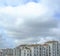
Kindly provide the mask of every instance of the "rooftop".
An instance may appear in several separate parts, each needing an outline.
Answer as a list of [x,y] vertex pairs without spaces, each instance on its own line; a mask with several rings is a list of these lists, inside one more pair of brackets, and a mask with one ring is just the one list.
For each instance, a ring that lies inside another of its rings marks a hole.
[[59,41],[46,41],[48,42],[44,42],[47,43],[54,43]]

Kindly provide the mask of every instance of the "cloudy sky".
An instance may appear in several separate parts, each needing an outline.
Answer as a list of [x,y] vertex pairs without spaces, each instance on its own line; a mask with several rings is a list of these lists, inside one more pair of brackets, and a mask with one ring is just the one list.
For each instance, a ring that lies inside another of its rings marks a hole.
[[42,43],[49,40],[58,40],[59,42],[60,38],[60,0],[0,0],[0,48],[8,48],[8,47],[12,48],[18,45],[23,44],[40,43]]

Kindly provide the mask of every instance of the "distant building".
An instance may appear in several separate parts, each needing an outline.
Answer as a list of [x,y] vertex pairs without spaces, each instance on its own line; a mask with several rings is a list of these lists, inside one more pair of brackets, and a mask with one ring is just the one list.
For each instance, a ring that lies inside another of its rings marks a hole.
[[9,48],[5,48],[7,49],[2,49],[3,56],[13,56],[13,49]]

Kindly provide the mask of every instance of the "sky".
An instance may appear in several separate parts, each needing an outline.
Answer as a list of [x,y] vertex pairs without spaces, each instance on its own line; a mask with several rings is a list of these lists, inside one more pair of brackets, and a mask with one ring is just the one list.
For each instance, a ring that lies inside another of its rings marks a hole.
[[60,3],[60,0],[0,0],[0,48],[13,48],[19,45],[24,44],[33,44],[38,43],[40,44],[44,42],[52,40],[56,40],[60,41],[60,5],[59,7]]

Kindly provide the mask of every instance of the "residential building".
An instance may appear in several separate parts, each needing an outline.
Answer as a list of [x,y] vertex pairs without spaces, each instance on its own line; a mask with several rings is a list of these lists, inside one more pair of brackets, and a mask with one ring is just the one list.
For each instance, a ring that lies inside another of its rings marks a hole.
[[31,49],[27,47],[25,47],[21,49],[21,56],[31,56]]
[[[46,44],[42,45],[38,44],[32,44],[30,45],[20,45],[18,49],[17,48],[13,49],[15,50],[14,55],[15,56],[46,56],[47,54],[47,49],[48,45]],[[20,50],[20,51],[19,52],[19,50]],[[19,55],[19,53],[20,53],[20,54]]]
[[2,49],[3,56],[13,56],[13,49],[9,48],[4,48],[6,49]]
[[49,45],[48,52],[48,56],[60,56],[59,51],[59,46],[60,48],[59,43],[58,41],[49,41],[45,43]]
[[21,50],[19,45],[18,47],[14,48],[13,51],[13,56],[21,56]]

